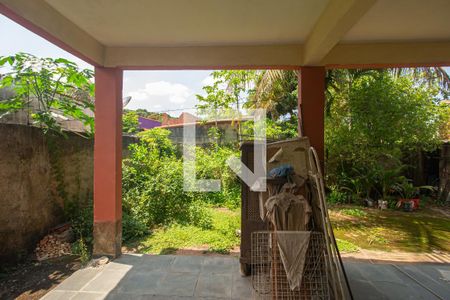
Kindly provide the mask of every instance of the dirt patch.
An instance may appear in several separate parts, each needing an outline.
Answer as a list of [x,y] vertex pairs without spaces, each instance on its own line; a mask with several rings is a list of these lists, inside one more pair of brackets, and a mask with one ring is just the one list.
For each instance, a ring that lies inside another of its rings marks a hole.
[[67,278],[81,266],[78,257],[74,256],[66,256],[58,258],[51,259],[41,262],[30,260],[16,266],[6,269],[0,271],[0,299],[17,299],[19,300],[32,299],[30,300],[39,299]]
[[445,252],[435,251],[431,253],[422,253],[400,252],[391,252],[368,250],[361,249],[357,252],[349,253],[342,253],[341,255],[343,259],[353,261],[367,260],[373,263],[438,263],[442,263],[446,264],[450,263],[450,254]]
[[[195,247],[191,247],[179,249],[175,248],[171,249],[168,249],[160,255],[173,255],[206,256],[231,256],[238,257],[240,254],[240,247],[238,246],[235,247],[227,254],[220,253],[209,251],[209,246],[205,245],[206,246]],[[137,248],[122,246],[122,253],[133,253],[131,254],[141,253]]]

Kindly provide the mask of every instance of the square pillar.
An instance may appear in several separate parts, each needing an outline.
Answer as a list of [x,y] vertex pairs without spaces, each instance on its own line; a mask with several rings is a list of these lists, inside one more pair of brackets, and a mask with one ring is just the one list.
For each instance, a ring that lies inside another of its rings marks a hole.
[[106,255],[113,258],[117,257],[121,255],[122,230],[122,190],[122,86],[123,73],[121,69],[113,68],[95,67],[95,130],[94,153],[94,243],[93,254],[96,256]]
[[299,108],[299,135],[309,137],[310,142],[317,152],[321,161],[322,169],[324,165],[324,118],[325,96],[325,83],[326,71],[324,67],[302,67],[299,74],[298,100]]

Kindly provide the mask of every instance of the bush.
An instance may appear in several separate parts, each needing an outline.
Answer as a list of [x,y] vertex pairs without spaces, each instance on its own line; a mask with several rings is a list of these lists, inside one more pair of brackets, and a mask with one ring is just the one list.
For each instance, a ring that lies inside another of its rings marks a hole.
[[229,148],[221,147],[215,145],[210,149],[196,148],[197,163],[196,170],[198,179],[220,179],[223,189],[219,192],[202,193],[183,190],[183,162],[178,152],[168,137],[170,132],[164,129],[157,128],[137,134],[141,137],[140,143],[131,145],[129,158],[123,161],[123,205],[124,217],[130,218],[126,224],[130,226],[124,232],[124,238],[130,238],[143,234],[145,228],[153,228],[157,226],[166,226],[174,224],[193,225],[206,229],[211,228],[212,224],[210,213],[206,208],[212,205],[233,207],[238,207],[240,202],[240,186],[236,177],[226,165],[226,161],[231,154],[238,154]]
[[[339,75],[334,85],[329,85],[328,90],[325,133],[327,183],[351,194],[351,202],[358,202],[366,198],[389,200],[392,190],[406,166],[401,161],[406,153],[419,150],[434,150],[443,138],[439,134],[442,125],[447,122],[449,110],[437,104],[439,100],[438,89],[428,84],[422,84],[408,76],[395,77],[389,71],[356,70],[351,72],[336,71],[335,75]],[[342,197],[336,194],[330,195],[332,202],[339,202]]]
[[239,207],[240,203],[240,184],[236,176],[226,163],[229,157],[233,156],[240,157],[239,152],[227,147],[220,147],[215,144],[212,148],[206,149],[197,147],[196,152],[196,167],[197,177],[200,179],[219,179],[221,183],[221,192],[216,192],[202,193],[196,196],[205,202],[217,206],[225,206],[231,209]]
[[83,206],[79,202],[75,201],[69,201],[65,203],[65,217],[67,221],[71,222],[72,229],[76,240],[84,240],[81,242],[89,248],[91,248],[93,240],[93,210],[92,199],[87,204]]
[[125,241],[131,240],[140,237],[144,236],[149,233],[148,227],[136,217],[132,216],[127,212],[123,212],[122,217],[122,240]]
[[200,202],[201,201],[197,201],[193,203],[192,204],[189,209],[189,215],[190,223],[195,226],[199,227],[203,229],[211,229],[213,224],[213,221],[212,216],[209,210],[205,207],[204,203]]
[[327,202],[330,204],[343,204],[347,202],[347,198],[348,198],[347,194],[339,191],[340,190],[334,189],[328,194],[327,198]]

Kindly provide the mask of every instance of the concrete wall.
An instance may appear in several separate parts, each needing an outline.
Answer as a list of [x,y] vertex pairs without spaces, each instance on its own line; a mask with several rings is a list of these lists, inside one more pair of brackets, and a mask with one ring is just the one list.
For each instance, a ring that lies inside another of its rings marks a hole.
[[[13,261],[22,257],[34,249],[37,242],[54,226],[64,221],[64,199],[84,203],[92,199],[93,189],[93,140],[86,139],[72,133],[68,133],[68,138],[60,137],[50,140],[43,134],[41,129],[28,126],[9,124],[0,124],[0,261]],[[131,137],[124,137],[124,146],[136,140]]]
[[[226,123],[222,122],[217,124],[217,128],[218,127],[221,133],[221,138],[218,144],[234,143],[239,141],[237,127],[236,123],[232,124],[228,122]],[[208,132],[212,127],[216,127],[215,123],[209,123],[207,124],[196,124],[195,131],[196,129],[196,145],[204,145],[212,143],[212,139],[208,136]],[[183,144],[183,126],[175,127],[162,127],[172,132],[169,137],[174,144]]]

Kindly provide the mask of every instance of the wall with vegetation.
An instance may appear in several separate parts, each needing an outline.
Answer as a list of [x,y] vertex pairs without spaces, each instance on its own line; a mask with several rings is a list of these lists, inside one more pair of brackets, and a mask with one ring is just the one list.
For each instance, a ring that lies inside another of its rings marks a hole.
[[[67,137],[61,136],[44,135],[43,131],[39,128],[21,125],[5,124],[0,124],[0,136],[2,140],[0,146],[0,261],[12,261],[22,258],[34,248],[36,244],[51,228],[64,220],[64,205],[68,202],[75,202],[86,206],[92,198],[93,188],[93,139],[86,139],[75,134],[67,133]],[[129,144],[134,138],[125,137],[124,145]]]

